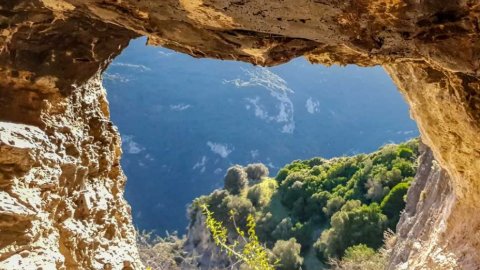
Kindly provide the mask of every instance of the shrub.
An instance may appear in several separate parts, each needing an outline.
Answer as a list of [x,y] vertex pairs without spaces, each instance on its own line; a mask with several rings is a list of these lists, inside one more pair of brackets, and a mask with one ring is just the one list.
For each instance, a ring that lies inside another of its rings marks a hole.
[[[293,208],[294,204],[299,198],[306,197],[308,196],[304,188],[303,177],[303,176],[296,173],[295,173],[291,175],[286,179],[281,187],[282,188],[284,192],[282,192],[282,203],[288,208]],[[297,179],[295,176],[299,176],[298,180],[294,182],[291,183],[291,185],[287,185],[287,183],[290,184],[290,182]]]
[[231,215],[235,230],[239,237],[243,242],[241,243],[237,241],[230,243],[228,238],[229,232],[222,222],[217,220],[213,217],[213,213],[209,210],[207,205],[201,205],[202,211],[206,218],[205,222],[206,226],[210,232],[215,244],[228,254],[230,257],[234,257],[238,260],[243,263],[249,268],[255,270],[274,270],[274,266],[269,262],[268,251],[265,247],[261,245],[256,234],[255,230],[256,224],[254,218],[250,213],[247,218],[247,229],[245,232],[235,225],[235,214],[232,210]]
[[400,213],[405,207],[405,200],[404,198],[407,192],[409,187],[409,183],[399,183],[388,193],[382,201],[380,206],[384,214],[389,218],[388,223],[388,227],[393,230],[394,230],[400,218]]
[[284,168],[280,169],[276,177],[274,178],[280,183],[282,183],[287,177],[289,173],[289,170],[287,168]]
[[224,188],[232,194],[236,195],[241,193],[248,185],[248,178],[247,174],[243,168],[244,167],[238,166],[240,165],[236,165],[229,168],[224,178]]
[[265,179],[265,180],[253,186],[248,189],[247,197],[252,203],[255,207],[263,207],[267,205],[270,201],[273,194],[277,188],[278,186],[277,182],[273,179]]
[[[232,211],[237,214],[237,226],[243,229],[246,228],[247,222],[247,217],[255,213],[255,210],[251,202],[247,198],[236,196],[228,196],[222,202],[223,206],[222,213],[224,217],[229,216]],[[221,220],[225,221],[227,224],[228,218]]]
[[328,217],[332,216],[335,213],[344,205],[345,201],[343,198],[335,195],[329,199],[328,200],[325,207],[322,208],[323,213]]
[[293,225],[292,221],[290,217],[286,217],[288,218],[281,219],[283,220],[279,223],[277,225],[274,230],[273,229],[272,236],[276,239],[283,239],[283,240],[287,239],[291,237],[293,233]]
[[366,198],[367,198],[373,201],[377,201],[381,200],[388,191],[388,187],[383,187],[382,182],[374,179],[369,179],[366,184],[367,191]]
[[343,258],[339,261],[332,261],[332,269],[337,270],[384,270],[387,263],[387,257],[385,253],[376,251],[363,244],[358,245],[352,246],[347,249]]
[[375,203],[368,206],[364,205],[357,207],[361,203],[358,201],[351,201],[343,206],[342,209],[334,214],[331,219],[331,228],[323,232],[315,244],[319,257],[326,259],[332,257],[341,257],[347,248],[354,245],[363,243],[372,248],[379,248],[382,244],[383,233],[386,227],[387,217],[381,213],[380,207]]
[[245,168],[246,174],[247,172],[248,179],[255,180],[260,180],[264,177],[268,177],[269,173],[269,170],[264,164],[260,163],[256,163],[254,164],[250,164]]
[[407,159],[405,160],[411,159],[414,154],[412,149],[403,146],[399,146],[397,150],[397,154],[400,158]]
[[414,176],[416,172],[416,168],[415,168],[413,163],[404,159],[398,158],[393,161],[393,167],[396,168],[400,170],[403,177],[412,177]]
[[277,269],[282,270],[295,270],[300,269],[304,259],[300,256],[301,246],[302,245],[298,244],[295,238],[291,238],[287,241],[283,240],[278,240],[275,244],[272,251],[273,255],[279,262]]
[[331,195],[329,192],[325,191],[321,191],[314,194],[310,197],[307,200],[305,211],[306,215],[310,216],[317,221],[319,221],[325,217],[326,216],[323,211],[323,209],[327,204],[328,200],[330,199]]
[[247,198],[235,195],[232,195],[228,192],[224,190],[215,190],[211,195],[195,202],[192,206],[194,210],[191,212],[197,211],[201,208],[200,206],[204,204],[211,205],[210,208],[214,214],[216,220],[229,224],[231,216],[230,214],[232,211],[238,214],[237,225],[242,228],[245,228],[246,224],[246,219],[248,215],[253,214],[255,210],[251,202]]
[[324,164],[326,161],[325,159],[318,157],[316,157],[306,161],[309,166],[312,167]]
[[373,159],[373,164],[390,164],[397,156],[397,152],[396,150],[397,146],[393,145],[386,145],[381,148],[379,152],[375,154],[375,156]]

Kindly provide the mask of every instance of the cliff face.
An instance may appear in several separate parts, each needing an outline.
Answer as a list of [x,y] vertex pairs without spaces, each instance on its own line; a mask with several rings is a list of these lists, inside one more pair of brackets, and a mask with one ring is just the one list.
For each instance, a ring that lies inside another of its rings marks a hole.
[[[226,256],[226,253],[219,248],[212,240],[211,235],[205,224],[205,217],[200,211],[196,211],[189,225],[185,244],[184,245],[184,249],[194,261],[196,269],[206,270],[215,269],[237,269],[241,264],[236,264],[230,257]],[[182,269],[190,269],[190,268],[183,266]],[[232,234],[230,240],[234,237]]]
[[0,207],[0,269],[122,269],[132,269],[139,265],[129,207],[123,197],[125,178],[119,164],[121,152],[118,132],[109,120],[109,111],[100,75],[110,59],[120,52],[132,35],[127,31],[93,20],[61,19],[40,5],[29,1],[12,3],[1,5],[0,20],[2,24],[0,50]]
[[[407,204],[398,224],[395,245],[392,251],[389,265],[387,269],[396,270],[418,269],[452,268],[456,263],[454,257],[446,256],[424,256],[427,254],[446,254],[442,251],[438,241],[438,236],[445,232],[446,228],[444,222],[444,218],[449,214],[451,204],[455,201],[449,177],[446,171],[440,168],[438,164],[434,159],[432,151],[423,145],[421,147],[422,155],[419,160],[419,166],[413,183],[407,194]],[[475,264],[470,267],[475,269]]]
[[[59,268],[126,268],[139,266],[128,206],[123,198],[124,177],[119,165],[120,152],[119,137],[108,116],[108,107],[99,77],[112,58],[122,50],[131,38],[140,35],[148,36],[149,44],[163,46],[198,57],[239,60],[261,65],[281,64],[295,57],[304,56],[314,63],[333,64],[384,65],[411,106],[411,114],[419,125],[423,141],[431,147],[434,155],[449,176],[450,187],[439,202],[434,224],[438,224],[412,252],[405,251],[402,261],[408,261],[411,268],[432,267],[473,269],[480,263],[480,231],[480,220],[475,216],[480,197],[480,85],[479,81],[480,23],[480,5],[474,0],[440,1],[351,0],[347,1],[321,0],[270,1],[180,0],[148,1],[116,0],[11,0],[0,3],[0,160],[0,268],[17,268],[24,265],[44,265]],[[411,228],[422,231],[420,224]]]

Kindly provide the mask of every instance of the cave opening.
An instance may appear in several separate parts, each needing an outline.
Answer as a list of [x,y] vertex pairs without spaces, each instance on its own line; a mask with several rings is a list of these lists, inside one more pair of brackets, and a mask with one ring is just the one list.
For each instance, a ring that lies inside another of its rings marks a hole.
[[[101,79],[102,72],[133,38],[147,35],[150,45],[162,46],[194,56],[236,60],[263,65],[284,63],[302,55],[317,64],[356,64],[362,66],[383,66],[406,99],[426,146],[431,148],[419,163],[420,172],[407,205],[388,268],[477,269],[480,261],[479,220],[476,216],[479,195],[480,142],[479,107],[480,99],[478,37],[479,6],[468,2],[411,1],[406,3],[387,1],[320,1],[275,2],[255,1],[82,1],[64,0],[34,1],[14,0],[0,5],[0,75],[0,211],[0,241],[0,268],[103,269],[134,269],[143,267],[138,255],[129,204],[124,199],[125,176],[122,172],[119,134],[110,120],[109,108]],[[248,84],[250,66],[228,78],[220,78],[224,87]],[[221,147],[226,143],[203,138],[203,151],[229,150],[231,158],[244,148]],[[251,106],[244,113],[255,120],[256,106],[268,99],[242,95],[238,104]],[[146,151],[136,136],[123,131],[127,145],[132,146],[132,155],[145,157]],[[271,72],[284,79],[296,94],[289,96],[293,101],[301,92],[279,66]],[[187,112],[197,108],[181,102],[164,104],[171,112]],[[304,97],[300,104],[304,113],[318,104],[313,96]],[[295,131],[300,133],[300,123],[306,119],[297,115],[302,111],[295,106]],[[111,82],[122,78],[110,71],[123,65],[116,64],[105,74]],[[191,170],[203,156],[189,162]],[[274,96],[259,85],[272,102]],[[320,111],[332,102],[324,104],[318,99]],[[256,90],[241,86],[238,92]],[[247,156],[257,152],[247,146]],[[326,155],[320,149],[315,155]],[[138,194],[152,194],[143,190]]]
[[145,38],[137,38],[110,65],[103,75],[103,83],[107,90],[112,120],[119,128],[123,143],[122,167],[128,178],[125,195],[131,206],[135,226],[141,230],[155,231],[158,235],[165,235],[166,231],[184,233],[187,225],[186,207],[194,198],[208,194],[215,189],[223,187],[223,177],[228,167],[234,164],[264,163],[268,166],[272,177],[285,165],[295,160],[317,157],[330,158],[361,153],[369,153],[388,143],[399,143],[419,136],[415,122],[408,116],[408,107],[388,75],[379,67],[366,68],[349,65],[345,67],[312,65],[302,58],[271,68],[256,67],[245,63],[194,58],[164,48],[144,46]]

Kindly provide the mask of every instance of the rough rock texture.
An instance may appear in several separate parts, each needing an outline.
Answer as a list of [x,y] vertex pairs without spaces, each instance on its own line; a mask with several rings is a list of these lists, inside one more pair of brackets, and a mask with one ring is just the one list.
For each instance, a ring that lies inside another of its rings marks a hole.
[[[206,227],[205,222],[205,218],[201,211],[196,211],[190,221],[187,234],[186,241],[183,248],[194,261],[196,269],[206,270],[225,269],[237,269],[240,265],[238,262],[227,256],[225,252],[220,249],[213,241],[210,233]],[[188,267],[182,266],[182,269],[191,269]],[[230,237],[234,237],[232,234]]]
[[[432,232],[415,252],[406,252],[410,269],[430,269],[441,268],[478,269],[480,263],[480,220],[475,213],[480,201],[480,58],[480,4],[475,0],[440,1],[436,0],[284,0],[280,1],[232,0],[10,0],[0,2],[0,121],[29,125],[31,131],[16,129],[30,146],[22,148],[2,141],[1,209],[0,267],[12,262],[33,263],[37,260],[44,260],[60,268],[100,268],[109,263],[115,268],[137,263],[136,251],[129,244],[133,243],[133,232],[128,208],[122,197],[124,178],[118,165],[120,152],[118,136],[108,120],[108,107],[99,83],[99,75],[113,57],[135,36],[147,35],[151,45],[160,45],[198,57],[240,60],[262,65],[281,64],[295,57],[304,56],[314,63],[333,64],[383,65],[391,75],[410,105],[413,118],[418,122],[423,139],[432,149],[434,156],[450,177],[450,195],[440,203],[436,224],[443,224],[441,228]],[[53,182],[54,190],[43,189],[41,182]],[[37,205],[19,195],[30,192]],[[7,230],[16,230],[16,241],[12,241]],[[45,172],[46,177],[38,176],[37,171]],[[106,198],[112,198],[106,203],[101,202]]]
[[[428,148],[420,144],[422,154],[419,160],[419,165],[415,179],[407,194],[407,202],[406,207],[397,226],[397,230],[395,248],[392,252],[388,269],[397,270],[403,270],[414,269],[418,264],[425,265],[436,265],[440,268],[451,268],[451,265],[455,263],[454,259],[446,256],[441,256],[443,252],[437,244],[438,239],[437,235],[444,233],[447,227],[442,218],[448,214],[451,204],[454,200],[450,180],[446,171],[440,168],[434,159],[432,151]],[[438,252],[440,256],[425,256],[427,254],[436,253]],[[428,253],[421,249],[429,248]],[[411,265],[414,260],[416,265]]]
[[123,198],[125,178],[119,164],[121,149],[117,130],[109,120],[109,111],[101,81],[100,73],[114,56],[119,53],[133,35],[128,31],[91,19],[61,19],[35,1],[3,1],[0,7],[0,83],[0,269],[119,269],[140,266],[135,244],[135,234],[131,222],[130,208]]

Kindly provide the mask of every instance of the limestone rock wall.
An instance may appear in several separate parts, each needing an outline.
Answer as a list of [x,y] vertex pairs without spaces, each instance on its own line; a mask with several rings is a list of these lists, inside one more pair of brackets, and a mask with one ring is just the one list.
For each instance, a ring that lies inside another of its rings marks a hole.
[[[12,263],[32,263],[36,260],[50,261],[49,265],[59,268],[119,268],[136,264],[131,218],[122,195],[124,178],[119,167],[120,152],[118,135],[108,119],[108,107],[99,80],[101,72],[132,38],[141,35],[148,36],[149,44],[163,46],[198,57],[239,60],[261,65],[274,65],[286,62],[295,57],[304,56],[314,63],[330,65],[334,64],[383,65],[389,72],[410,105],[412,115],[419,125],[423,139],[450,178],[450,194],[442,205],[440,220],[443,228],[428,235],[434,241],[424,241],[416,255],[406,252],[409,263],[420,268],[428,261],[430,267],[476,269],[480,264],[480,221],[475,212],[480,200],[480,70],[480,4],[474,0],[439,1],[435,0],[295,0],[271,1],[249,0],[144,0],[10,0],[0,2],[0,119],[3,123],[2,138],[21,138],[16,146],[7,140],[1,139],[0,211],[0,266]],[[42,188],[44,181],[55,188]],[[11,234],[22,241],[8,240]],[[433,253],[429,243],[435,243],[436,248]]]
[[109,119],[109,109],[100,75],[111,59],[122,50],[134,34],[96,20],[83,20],[58,16],[35,1],[9,1],[0,4],[0,67],[0,269],[132,269],[140,267],[129,206],[123,198],[125,178],[119,163],[121,153],[120,138],[116,129]]
[[[432,151],[425,146],[421,144],[421,150],[422,154],[419,160],[419,165],[415,179],[407,194],[407,202],[406,207],[397,226],[397,231],[395,245],[392,251],[389,265],[387,269],[396,270],[421,269],[436,269],[440,268],[449,269],[453,268],[455,264],[455,257],[445,256],[432,256],[429,254],[444,254],[440,240],[438,236],[446,233],[445,217],[448,216],[454,201],[455,201],[448,173],[440,167],[434,159]],[[475,265],[470,267],[474,269]]]

